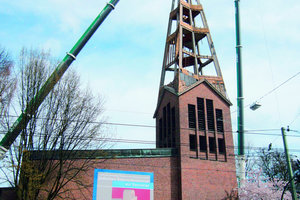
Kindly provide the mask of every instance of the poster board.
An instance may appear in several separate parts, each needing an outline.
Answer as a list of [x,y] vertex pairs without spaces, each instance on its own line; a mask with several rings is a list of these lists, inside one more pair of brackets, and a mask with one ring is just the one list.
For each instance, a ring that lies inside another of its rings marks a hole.
[[95,169],[94,174],[93,200],[154,200],[154,192],[153,194],[154,186],[153,173],[149,172],[124,171],[117,170],[99,169]]

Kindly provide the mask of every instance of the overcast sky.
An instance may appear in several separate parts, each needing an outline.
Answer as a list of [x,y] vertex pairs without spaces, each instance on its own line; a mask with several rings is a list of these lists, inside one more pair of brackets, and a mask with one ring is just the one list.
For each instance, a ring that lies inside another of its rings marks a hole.
[[[81,75],[82,81],[90,86],[95,94],[100,94],[105,100],[107,122],[132,124],[155,125],[153,115],[156,104],[169,13],[171,4],[171,0],[121,0],[116,8],[106,20],[79,55],[71,67],[77,70]],[[300,0],[241,0],[241,25],[242,31],[244,88],[245,106],[252,103],[300,71],[300,36]],[[62,59],[105,5],[108,0],[0,0],[0,44],[10,51],[16,60],[21,47],[49,49],[56,58]],[[262,107],[256,111],[251,111],[249,107],[245,107],[245,130],[252,130],[246,136],[246,145],[258,147],[267,147],[269,143],[273,143],[273,147],[282,148],[282,140],[280,136],[280,127],[289,125],[292,130],[300,131],[300,97],[299,93],[300,74],[261,100]],[[229,97],[233,104],[232,109],[232,118],[233,130],[236,131],[236,90],[234,4],[234,0],[201,0],[203,5],[217,53]],[[124,144],[116,143],[114,148],[127,148],[154,147],[155,133],[155,128],[144,128],[120,126],[112,126],[108,129],[110,134],[117,138],[152,141],[152,145]],[[300,132],[288,132],[287,135],[298,135],[299,137],[288,136],[289,147],[292,153],[299,153]],[[279,136],[267,136],[253,133],[277,134]],[[275,131],[252,131],[275,129]]]

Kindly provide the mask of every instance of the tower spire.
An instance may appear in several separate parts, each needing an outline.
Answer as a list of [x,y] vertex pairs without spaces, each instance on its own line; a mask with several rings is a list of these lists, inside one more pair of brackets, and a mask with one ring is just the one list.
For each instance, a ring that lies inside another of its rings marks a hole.
[[[226,97],[226,92],[222,75],[213,42],[202,6],[199,0],[173,0],[169,20],[164,57],[163,61],[160,85],[160,88],[166,85],[173,88],[177,92],[181,92],[184,88],[204,79],[205,79],[209,82]],[[175,6],[177,2],[177,8]]]
[[[209,199],[222,199],[224,194],[216,194],[221,191],[226,191],[225,186],[231,189],[236,187],[235,161],[228,156],[234,155],[233,142],[233,138],[231,127],[230,106],[232,105],[226,94],[225,88],[221,71],[205,16],[202,6],[198,0],[173,0],[169,20],[168,30],[166,39],[160,86],[157,105],[154,115],[156,122],[156,147],[161,150],[165,148],[171,148],[179,154],[173,162],[177,164],[173,173],[177,176],[172,180],[179,180],[179,184],[175,185],[175,190],[179,192],[178,198],[172,196],[172,199],[203,199],[203,194]],[[206,169],[211,169],[215,173],[209,173],[201,168],[205,165]],[[226,177],[226,182],[219,181],[219,177]],[[197,170],[197,173],[191,172],[190,166]],[[197,189],[189,187],[194,184]],[[225,172],[223,169],[231,169]]]

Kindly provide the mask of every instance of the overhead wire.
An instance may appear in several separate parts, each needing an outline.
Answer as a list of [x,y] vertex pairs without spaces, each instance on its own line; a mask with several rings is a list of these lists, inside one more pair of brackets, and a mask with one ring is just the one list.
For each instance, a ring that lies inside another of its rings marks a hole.
[[298,72],[292,76],[282,83],[276,87],[265,94],[258,99],[257,101],[259,101],[270,94],[275,91],[288,82],[300,74],[300,71]]
[[[300,71],[298,72],[283,82],[268,92],[263,95],[259,98],[254,101],[255,102],[257,102],[261,100],[278,89],[285,84],[300,74]],[[248,107],[253,104],[251,103],[250,103],[246,105],[245,104],[244,108]],[[237,112],[237,110],[235,110],[231,112],[231,114]],[[300,114],[299,112],[298,117]]]
[[288,131],[293,132],[300,133],[300,131],[298,130],[290,130]]
[[104,109],[104,111],[120,112],[127,113],[140,114],[149,115],[153,115],[153,113],[144,112],[134,111],[125,110],[113,109]]
[[[258,101],[262,99],[276,90],[286,83],[300,74],[300,72],[297,73],[279,85],[264,95],[255,101]],[[140,125],[124,124],[112,123],[108,123],[106,124],[113,125],[118,125],[123,126],[121,125],[128,126],[133,126],[148,127],[146,126],[152,127],[156,127],[153,125]],[[124,112],[134,113],[145,114],[149,114],[151,113],[141,112],[137,112],[127,111],[117,110],[111,109],[111,111]],[[223,120],[224,123],[230,123],[231,125],[231,121],[229,121]],[[295,121],[300,114],[300,113],[296,116],[295,120],[292,121],[292,123]],[[249,105],[244,106],[244,108],[248,107],[252,104],[247,104]],[[232,114],[236,112],[236,109],[235,111],[231,111],[230,114]],[[17,116],[11,116],[14,117],[19,117]]]
[[[268,62],[268,66],[271,72],[272,83],[273,89],[275,85],[274,76],[273,70],[271,62],[271,58],[270,54],[269,47],[267,39],[266,34],[264,23],[264,20],[262,16],[262,10],[259,11],[261,12],[257,12],[260,14],[261,20],[260,20],[262,27],[265,44],[265,47],[267,52]],[[279,123],[282,124],[281,116],[279,106],[278,96],[277,93],[275,93],[276,105],[277,112]],[[261,99],[275,91],[280,87],[280,86],[276,88],[267,93],[261,97],[257,100],[256,101],[256,102],[261,100]],[[277,139],[276,137],[275,140]]]
[[[300,71],[298,72],[294,75],[289,78],[282,83],[271,90],[256,100],[256,101],[260,101],[261,100],[265,97],[272,93],[291,80],[300,74]],[[144,112],[134,111],[125,110],[115,109],[104,109],[105,111],[122,112],[127,113],[142,114],[153,115],[153,113]],[[245,104],[244,108],[248,107],[253,103],[250,103],[246,105]],[[232,114],[238,111],[236,110],[229,112]],[[300,114],[299,112],[298,117]],[[17,115],[16,117],[18,117]]]
[[[156,128],[156,126],[154,125],[135,124],[129,123],[121,123],[105,122],[95,121],[91,121],[87,123],[97,123],[109,125],[120,126],[138,127],[147,128]],[[245,134],[257,135],[270,136],[282,136],[279,134],[275,134],[261,133],[257,133],[259,132],[280,131],[280,129],[261,129],[259,130],[245,130]],[[147,141],[141,142],[143,141],[138,141],[115,139],[116,140],[112,140],[109,142],[128,143],[153,144],[156,142]],[[287,135],[290,137],[300,137],[300,136],[296,135]],[[223,132],[228,132],[237,133],[237,131],[233,131],[229,130],[231,131],[225,131]],[[189,128],[180,128],[186,130],[192,130]],[[37,118],[40,119],[47,119],[45,118]],[[60,119],[53,119],[56,120],[62,120]],[[10,116],[13,117],[18,117],[16,116]],[[225,122],[226,123],[224,119],[223,122]],[[293,78],[292,76],[291,78]],[[228,121],[227,123],[229,123]],[[0,133],[1,135],[1,131]]]
[[[121,143],[127,143],[138,144],[142,144],[147,145],[145,144],[154,145],[156,144],[156,141],[151,140],[147,140],[127,139],[122,138],[104,137],[100,137],[86,136],[82,135],[76,136],[68,134],[66,134],[62,136],[66,137],[64,138],[66,139],[70,138],[76,140],[92,140],[92,142],[102,142]],[[245,146],[245,149],[254,150],[258,150],[264,148],[268,148],[266,147],[262,147],[254,146],[256,147],[249,146]],[[237,149],[237,147],[236,146],[226,145],[226,148],[233,149]],[[49,134],[40,134],[36,137],[43,136],[47,136],[51,137],[52,136]],[[181,142],[180,145],[183,146],[190,146],[190,144]],[[300,152],[300,149],[290,149],[290,151],[295,152]],[[284,149],[277,148],[275,149],[282,150]],[[28,137],[29,133],[28,133],[24,135],[27,135]],[[57,135],[53,136],[52,137],[57,137],[55,136]],[[300,137],[300,135],[296,136],[299,137]]]
[[[106,122],[102,121],[94,121],[74,120],[70,120],[70,122],[85,122],[95,124],[111,125],[118,126],[136,127],[147,128],[156,128],[156,126],[154,125],[141,124],[127,123]],[[245,130],[245,133],[258,132],[268,132],[279,131],[282,129],[276,129],[272,128],[274,129],[251,129]],[[37,117],[34,119],[43,120],[52,120],[63,121],[63,119],[56,118],[52,119],[45,117]],[[182,127],[181,126],[180,130],[189,130],[194,131],[196,130],[192,128]],[[237,131],[227,130],[222,131],[225,132],[230,132],[237,133]],[[11,116],[9,117],[19,117],[17,116],[9,115]],[[4,131],[0,131],[0,135],[1,134],[1,132],[7,133]]]
[[300,115],[300,111],[298,114],[296,114],[295,118],[290,122],[288,126],[290,126],[297,120]]
[[[266,133],[260,133],[258,132],[280,131],[280,129],[264,129],[259,130],[245,130],[245,134],[257,135],[272,136],[281,136],[280,134]],[[135,127],[148,128],[155,128],[155,126],[145,125],[138,124],[134,124],[116,123],[102,123],[101,121],[101,124],[106,124],[110,125],[123,126]],[[182,130],[189,130],[194,132],[195,130],[196,129],[186,128],[179,128]],[[228,130],[229,131],[224,130],[223,133],[231,132],[234,133],[238,133],[238,131],[234,131]],[[8,132],[6,131],[0,131],[0,134],[4,135]],[[286,135],[289,137],[300,137],[300,136],[296,135]],[[89,122],[92,123],[98,123],[96,122]],[[219,133],[217,134],[222,134],[220,133]]]

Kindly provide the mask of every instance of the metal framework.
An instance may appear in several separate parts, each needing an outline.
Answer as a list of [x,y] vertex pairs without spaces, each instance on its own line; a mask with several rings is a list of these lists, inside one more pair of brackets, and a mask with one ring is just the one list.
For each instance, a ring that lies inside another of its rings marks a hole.
[[[165,84],[167,72],[174,72],[174,79],[170,85],[178,92],[180,91],[182,86],[187,84],[185,80],[189,79],[189,82],[196,82],[204,78],[208,80],[213,85],[226,97],[226,92],[221,71],[214,46],[202,5],[201,5],[199,0],[173,0],[170,14],[163,62],[160,85],[161,89]],[[215,74],[205,74],[203,69],[213,66],[215,70]],[[199,52],[203,47],[210,51],[204,52]],[[207,39],[206,46],[205,45],[205,39]],[[175,8],[176,3],[177,3],[177,7]]]

